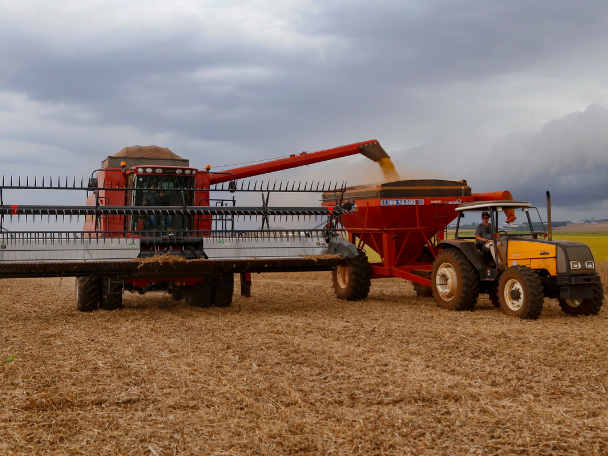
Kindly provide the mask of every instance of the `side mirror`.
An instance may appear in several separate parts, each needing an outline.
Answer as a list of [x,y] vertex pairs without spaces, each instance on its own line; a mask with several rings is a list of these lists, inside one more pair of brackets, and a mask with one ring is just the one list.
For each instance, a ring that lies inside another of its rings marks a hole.
[[94,191],[98,186],[98,179],[93,177],[90,177],[88,183],[88,190]]
[[231,193],[235,193],[235,192],[237,188],[236,180],[235,182],[234,180],[229,182],[228,188]]

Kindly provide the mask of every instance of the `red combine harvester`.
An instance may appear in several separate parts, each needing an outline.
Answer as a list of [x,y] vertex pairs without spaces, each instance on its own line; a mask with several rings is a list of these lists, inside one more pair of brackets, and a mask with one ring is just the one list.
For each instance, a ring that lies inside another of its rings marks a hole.
[[[76,297],[78,310],[113,309],[121,307],[123,290],[138,291],[165,290],[177,299],[184,297],[190,304],[201,307],[231,305],[234,273],[242,273],[242,293],[247,293],[251,272],[327,270],[361,255],[344,237],[337,223],[342,209],[331,211],[322,207],[269,207],[269,197],[274,193],[333,192],[338,200],[344,184],[247,182],[240,179],[359,154],[376,161],[388,157],[377,141],[371,140],[312,153],[302,153],[271,161],[215,172],[208,166],[203,170],[189,166],[189,162],[168,150],[154,146],[127,148],[106,159],[86,184],[77,185],[76,180],[3,179],[0,189],[0,277],[77,276]],[[87,191],[87,206],[76,206],[4,204],[4,192],[30,189],[49,191]],[[25,222],[45,218],[67,218],[85,216],[84,231],[6,231],[5,218]],[[269,219],[277,220],[324,219],[321,229],[270,230]],[[232,193],[255,192],[262,194],[262,207],[239,207]],[[235,229],[235,222],[261,219],[262,230]]]

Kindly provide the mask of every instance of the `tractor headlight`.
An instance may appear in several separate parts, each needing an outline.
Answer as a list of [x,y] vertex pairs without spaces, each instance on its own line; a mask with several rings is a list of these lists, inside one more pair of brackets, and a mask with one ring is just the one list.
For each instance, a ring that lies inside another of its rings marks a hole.
[[139,173],[143,173],[144,171],[144,169],[142,168],[138,168],[137,171]]
[[581,265],[580,261],[570,261],[570,268],[573,270],[581,269]]
[[192,171],[188,169],[183,172],[186,174],[190,174],[191,172]]
[[181,169],[177,169],[176,172],[176,174],[182,174],[183,172],[183,170]]
[[146,173],[152,173],[153,171],[153,169],[151,168],[146,168]]
[[586,268],[589,269],[594,269],[595,267],[594,261],[587,261],[585,264]]

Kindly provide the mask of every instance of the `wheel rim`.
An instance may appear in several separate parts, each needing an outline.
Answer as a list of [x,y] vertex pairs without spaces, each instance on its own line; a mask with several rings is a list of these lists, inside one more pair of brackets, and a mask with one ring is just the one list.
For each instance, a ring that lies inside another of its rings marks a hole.
[[348,284],[348,267],[338,266],[336,270],[337,281],[340,288],[346,288]]
[[520,282],[516,279],[510,279],[506,284],[504,290],[504,296],[505,302],[508,308],[514,311],[518,311],[522,307],[524,300],[524,293],[523,288]]
[[452,265],[448,263],[443,263],[438,269],[435,282],[436,288],[441,298],[446,301],[453,299],[457,292],[458,282],[456,271]]
[[566,299],[566,303],[571,307],[575,308],[580,306],[582,302],[582,299]]

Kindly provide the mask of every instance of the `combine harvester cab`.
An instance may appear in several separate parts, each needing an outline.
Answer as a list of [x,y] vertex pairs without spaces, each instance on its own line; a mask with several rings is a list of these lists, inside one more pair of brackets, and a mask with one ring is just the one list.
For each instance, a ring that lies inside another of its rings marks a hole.
[[[263,163],[216,172],[207,167],[202,170],[189,166],[189,162],[166,149],[153,146],[127,148],[102,162],[102,166],[88,181],[39,179],[3,179],[0,194],[0,278],[69,276],[76,277],[76,304],[80,311],[121,308],[123,290],[137,291],[166,290],[176,299],[185,298],[188,303],[200,307],[231,306],[235,273],[241,273],[241,292],[247,296],[252,272],[270,272],[331,270],[338,265],[347,265],[364,255],[345,239],[339,221],[345,210],[337,203],[332,211],[325,207],[273,207],[268,203],[274,193],[309,193],[330,192],[339,201],[345,184],[247,181],[241,179],[360,153],[375,161],[388,157],[377,142],[373,140],[312,153],[303,153]],[[78,191],[87,193],[86,206],[4,204],[5,199],[12,190]],[[5,220],[23,222],[55,219],[68,220],[85,218],[83,231],[15,231],[6,231]],[[234,194],[256,193],[261,195],[261,206],[238,207]],[[270,221],[315,222],[318,227],[283,229],[270,229]],[[262,229],[237,229],[238,225],[246,222],[260,224]]]

